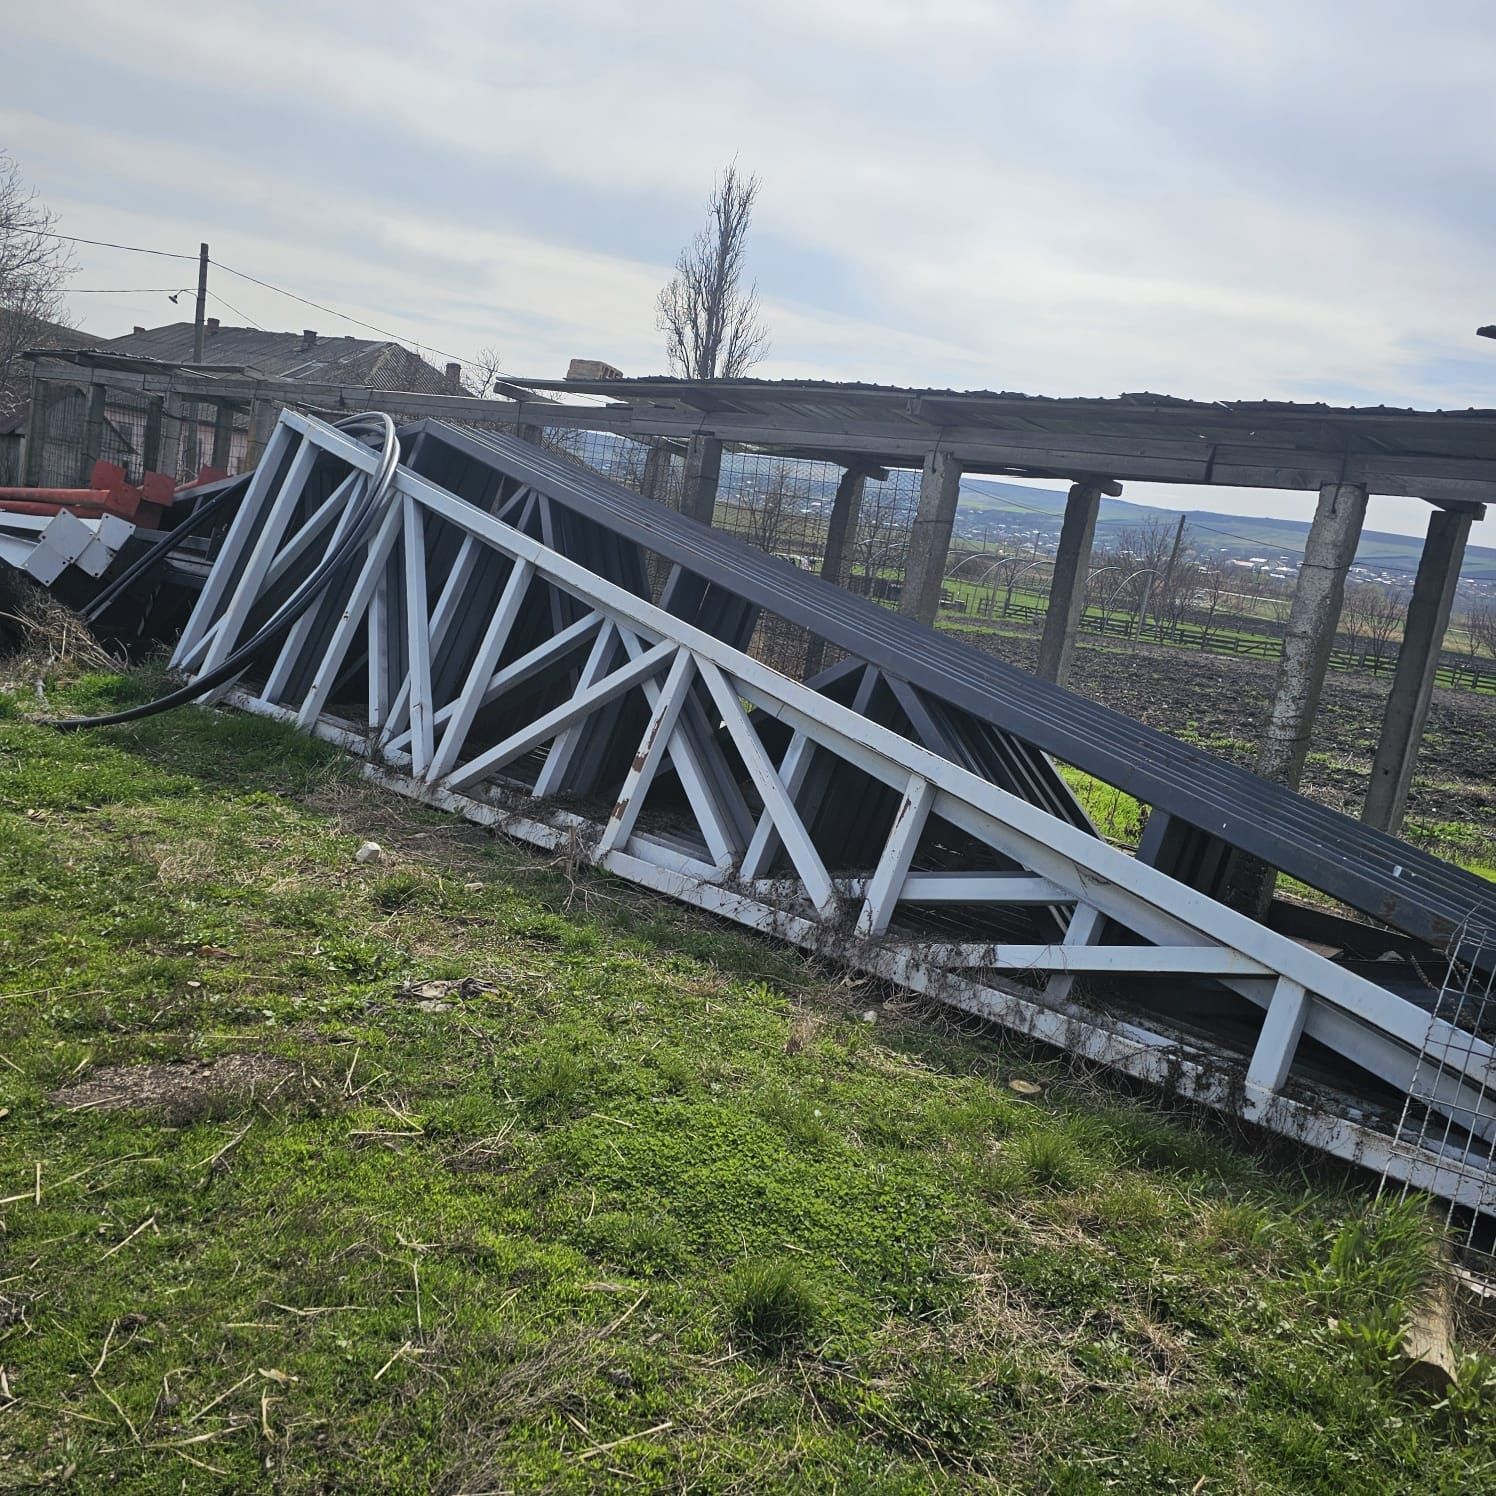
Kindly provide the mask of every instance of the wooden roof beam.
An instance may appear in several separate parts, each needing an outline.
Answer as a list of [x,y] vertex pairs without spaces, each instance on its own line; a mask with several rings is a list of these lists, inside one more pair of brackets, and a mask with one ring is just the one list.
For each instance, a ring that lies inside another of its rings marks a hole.
[[[331,410],[382,409],[406,419],[434,418],[509,426],[538,425],[684,440],[700,435],[728,443],[816,453],[838,463],[859,456],[878,466],[923,465],[932,437],[911,423],[903,432],[891,431],[886,421],[845,418],[819,423],[807,416],[721,413],[712,416],[668,406],[572,406],[545,399],[517,401],[387,391],[361,386],[152,371],[122,371],[40,359],[35,366],[40,378],[104,384],[148,394],[176,394],[191,399],[270,400]],[[1362,483],[1373,493],[1413,497],[1450,507],[1496,502],[1496,459],[1315,451],[1248,444],[1214,444],[1197,439],[1145,439],[1074,431],[1021,431],[980,426],[942,427],[939,446],[966,470],[994,470],[1112,482],[1134,481],[1314,490],[1329,482]]]

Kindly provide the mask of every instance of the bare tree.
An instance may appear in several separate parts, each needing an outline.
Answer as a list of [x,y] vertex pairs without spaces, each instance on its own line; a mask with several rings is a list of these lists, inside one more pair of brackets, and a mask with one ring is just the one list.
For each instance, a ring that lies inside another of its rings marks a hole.
[[483,348],[469,364],[470,371],[467,377],[470,393],[480,397],[491,395],[495,381],[501,369],[501,360],[498,348],[489,344]]
[[1258,617],[1259,606],[1268,590],[1269,577],[1266,572],[1254,566],[1239,568],[1240,574],[1236,580],[1237,591],[1242,603],[1244,615],[1250,618]]
[[0,417],[13,415],[25,404],[30,374],[21,355],[27,349],[55,342],[57,325],[64,321],[63,287],[76,266],[65,243],[49,235],[56,222],[55,215],[42,205],[35,190],[24,181],[12,155],[0,148]]
[[1366,589],[1369,595],[1365,600],[1364,609],[1370,653],[1374,662],[1374,669],[1378,674],[1390,652],[1393,639],[1400,636],[1408,601],[1399,589],[1372,584]]
[[853,561],[851,587],[873,597],[893,597],[903,582],[893,583],[881,575],[889,571],[902,578],[905,570],[911,514],[907,499],[893,481],[868,481],[864,486],[856,533],[851,542]]
[[1219,555],[1209,555],[1198,560],[1193,568],[1194,600],[1203,615],[1204,642],[1209,643],[1212,629],[1222,605],[1229,594],[1232,581],[1231,570],[1227,561]]
[[1123,606],[1137,617],[1137,629],[1140,634],[1146,622],[1145,610],[1157,614],[1163,611],[1163,592],[1174,584],[1167,565],[1174,550],[1176,527],[1165,520],[1154,518],[1139,526],[1122,531],[1118,541],[1119,562],[1126,568],[1116,582]]
[[1483,653],[1496,661],[1496,602],[1483,599],[1471,605],[1461,621],[1464,627],[1468,642],[1468,653],[1472,674],[1477,668],[1477,657]]
[[1016,554],[1005,563],[1005,588],[1002,612],[1004,618],[1010,617],[1013,594],[1018,577],[1040,570],[1045,563],[1040,560],[1037,538],[1033,538],[1026,552]]
[[[1084,628],[1093,608],[1101,615],[1101,628],[1104,635],[1110,608],[1110,590],[1115,588],[1121,562],[1117,553],[1101,550],[1093,551],[1092,563],[1085,580],[1079,627]],[[1048,605],[1052,606],[1054,602],[1052,591],[1053,578],[1051,578],[1051,594]]]
[[759,319],[756,285],[743,286],[746,238],[760,184],[758,176],[741,176],[734,161],[727,166],[709,198],[707,223],[678,256],[674,278],[659,292],[656,323],[664,335],[671,372],[690,379],[740,378],[769,351],[768,331]]
[[1167,578],[1167,587],[1163,586],[1164,579],[1160,578],[1160,588],[1154,599],[1152,611],[1155,620],[1163,624],[1176,635],[1200,589],[1202,565],[1193,555],[1181,555]]
[[1361,641],[1368,636],[1369,611],[1374,605],[1376,588],[1363,584],[1347,587],[1343,597],[1340,619],[1340,631],[1344,636],[1350,653],[1358,658],[1362,655]]
[[791,506],[796,496],[794,478],[789,464],[778,460],[770,467],[763,492],[752,496],[742,510],[739,531],[741,537],[762,551],[773,554],[781,551],[789,541],[790,522],[794,514]]

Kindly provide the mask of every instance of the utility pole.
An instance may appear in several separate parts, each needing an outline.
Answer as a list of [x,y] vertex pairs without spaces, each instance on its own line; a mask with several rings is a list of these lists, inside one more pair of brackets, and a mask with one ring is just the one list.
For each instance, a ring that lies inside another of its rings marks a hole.
[[197,289],[195,307],[193,358],[195,363],[202,363],[204,355],[204,342],[207,283],[209,260],[209,245],[203,242],[200,246]]
[[[197,422],[199,408],[197,400],[183,399],[181,407],[181,456],[178,476],[191,480],[197,473],[200,456]],[[207,280],[209,260],[209,247],[207,243],[200,243],[198,279],[195,307],[193,351],[193,363],[203,363],[206,313]]]

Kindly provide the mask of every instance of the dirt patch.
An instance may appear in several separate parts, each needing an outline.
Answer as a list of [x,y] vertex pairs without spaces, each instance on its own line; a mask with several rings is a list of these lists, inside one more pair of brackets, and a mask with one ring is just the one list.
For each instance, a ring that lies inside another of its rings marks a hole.
[[235,1109],[247,1100],[264,1100],[282,1091],[301,1068],[285,1060],[263,1055],[243,1054],[205,1060],[127,1065],[101,1068],[82,1081],[52,1094],[50,1100],[70,1111],[96,1110],[105,1111],[135,1110],[161,1112],[177,1125]]
[[438,861],[447,866],[454,857],[475,856],[495,840],[492,831],[459,817],[449,816],[434,822],[429,811],[350,773],[332,776],[299,801],[311,812],[334,821],[351,838],[374,841],[389,856],[420,861]]

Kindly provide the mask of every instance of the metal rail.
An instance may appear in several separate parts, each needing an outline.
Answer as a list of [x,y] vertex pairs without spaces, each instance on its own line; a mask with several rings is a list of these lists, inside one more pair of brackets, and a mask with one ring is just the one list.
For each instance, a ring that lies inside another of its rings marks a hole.
[[[257,680],[232,692],[235,705],[295,723],[360,753],[384,783],[546,847],[564,846],[608,871],[1390,1174],[1467,1206],[1496,1210],[1496,1186],[1467,1140],[1496,1138],[1489,1043],[1101,841],[1087,828],[904,736],[867,713],[883,672],[868,643],[818,691],[780,675],[702,623],[742,635],[744,613],[725,584],[693,590],[679,567],[653,603],[640,538],[581,514],[576,495],[599,482],[567,463],[493,446],[465,499],[415,469],[452,461],[453,437],[419,433],[367,535],[363,562],[301,618]],[[191,677],[208,673],[342,537],[348,494],[379,460],[366,446],[318,421],[284,415],[172,660]],[[857,827],[827,826],[823,806],[833,784],[862,806]],[[651,549],[668,556],[674,523],[655,521]],[[916,663],[940,663],[930,635],[919,629]],[[1407,1131],[1430,1112],[1442,1120],[1410,1143]]]

